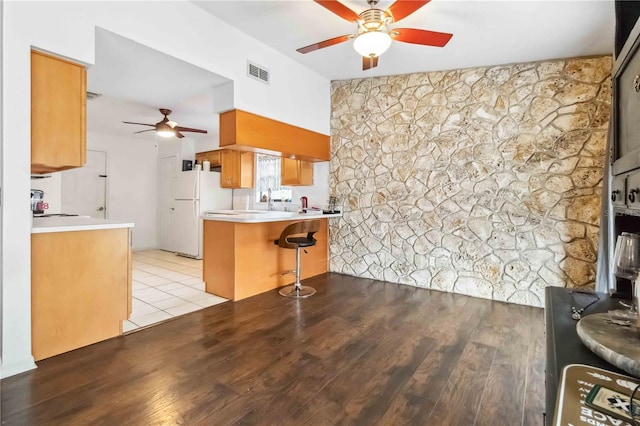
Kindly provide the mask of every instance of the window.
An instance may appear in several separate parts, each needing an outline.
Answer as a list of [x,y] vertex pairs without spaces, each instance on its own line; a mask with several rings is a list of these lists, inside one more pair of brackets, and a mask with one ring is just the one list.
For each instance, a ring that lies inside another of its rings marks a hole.
[[275,202],[291,202],[292,196],[292,191],[290,187],[281,186],[281,158],[268,155],[256,154],[256,202],[267,202],[268,196],[268,190],[271,189],[271,199]]

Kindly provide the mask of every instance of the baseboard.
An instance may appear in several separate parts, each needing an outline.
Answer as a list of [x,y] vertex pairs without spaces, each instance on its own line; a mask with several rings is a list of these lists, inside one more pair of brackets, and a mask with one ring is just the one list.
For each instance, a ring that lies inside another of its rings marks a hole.
[[32,357],[31,356],[31,360],[18,363],[8,364],[2,364],[0,367],[0,379],[4,379],[11,376],[15,375],[37,368],[37,367]]
[[132,248],[132,252],[136,253],[137,252],[153,250],[162,250],[156,247],[134,247],[136,248]]

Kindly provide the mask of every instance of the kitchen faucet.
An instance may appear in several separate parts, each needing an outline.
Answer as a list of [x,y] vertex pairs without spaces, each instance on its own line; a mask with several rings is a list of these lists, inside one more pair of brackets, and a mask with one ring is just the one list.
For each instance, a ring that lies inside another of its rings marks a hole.
[[267,198],[268,205],[267,210],[270,211],[271,211],[273,206],[272,203],[272,193],[271,188],[268,188],[268,200]]

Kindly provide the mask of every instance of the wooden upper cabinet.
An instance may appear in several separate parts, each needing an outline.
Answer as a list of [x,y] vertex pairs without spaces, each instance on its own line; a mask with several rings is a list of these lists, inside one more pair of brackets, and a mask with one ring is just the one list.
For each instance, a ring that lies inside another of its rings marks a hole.
[[281,160],[281,184],[287,186],[308,186],[313,185],[313,163],[294,159],[286,158],[282,157]]
[[253,188],[254,184],[254,154],[251,152],[247,152],[232,150],[221,150],[221,187],[234,189],[245,188]]
[[286,157],[294,156],[300,160],[316,162],[323,161],[330,161],[329,136],[244,111],[235,109],[220,114],[220,147]]
[[214,150],[210,151],[202,152],[195,154],[195,158],[200,165],[206,160],[210,162],[211,167],[216,167],[221,166],[221,150]]
[[86,159],[86,70],[84,66],[40,52],[31,50],[31,173],[46,173],[84,166]]

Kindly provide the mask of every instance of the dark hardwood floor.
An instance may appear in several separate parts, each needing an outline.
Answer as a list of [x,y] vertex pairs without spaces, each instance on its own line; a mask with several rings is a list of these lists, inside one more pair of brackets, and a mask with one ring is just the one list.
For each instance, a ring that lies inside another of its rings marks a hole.
[[229,302],[183,316],[156,326],[38,362],[38,369],[2,380],[2,425],[142,425],[165,424],[198,425],[336,425],[541,425],[544,406],[544,339],[543,310],[329,273],[304,282],[317,288],[317,294],[305,300],[284,299],[274,291],[235,303]]

